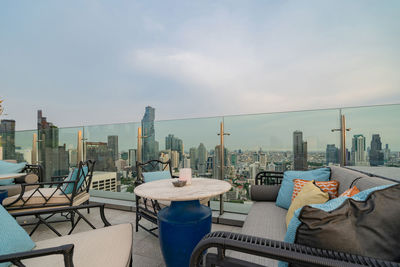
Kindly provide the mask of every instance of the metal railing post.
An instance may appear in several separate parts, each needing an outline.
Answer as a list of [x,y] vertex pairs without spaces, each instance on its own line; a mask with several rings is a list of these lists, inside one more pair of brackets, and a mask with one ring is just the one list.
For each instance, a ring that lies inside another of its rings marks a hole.
[[[220,133],[217,135],[220,135],[220,158],[220,165],[219,163],[220,168],[219,172],[220,180],[223,180],[224,178],[224,167],[225,169],[224,162],[225,158],[224,151],[225,151],[224,146],[224,136],[226,135],[230,135],[229,133],[225,133],[224,130],[224,122],[221,122],[220,125]],[[220,197],[220,214],[221,216],[224,212],[223,194],[221,194]]]
[[346,128],[346,124],[345,115],[342,115],[342,112],[340,108],[340,128],[338,129],[334,129],[330,130],[333,132],[336,131],[340,131],[340,166],[346,166],[346,131],[350,131],[351,130],[350,128]]

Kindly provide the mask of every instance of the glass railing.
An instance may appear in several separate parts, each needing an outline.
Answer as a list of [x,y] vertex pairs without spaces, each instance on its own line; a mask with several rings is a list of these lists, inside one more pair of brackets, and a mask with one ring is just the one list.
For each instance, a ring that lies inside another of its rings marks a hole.
[[[142,161],[153,159],[171,160],[173,174],[178,174],[180,168],[191,168],[193,176],[214,179],[224,179],[232,184],[232,189],[223,196],[226,211],[246,213],[251,205],[249,198],[249,187],[255,183],[255,176],[259,171],[307,170],[333,164],[338,166],[341,161],[341,132],[337,131],[341,126],[341,114],[346,118],[346,128],[352,128],[347,132],[346,145],[346,165],[371,170],[375,168],[400,168],[400,138],[400,105],[386,105],[381,106],[274,113],[157,121],[147,120],[135,123],[84,126],[68,128],[55,128],[39,131],[18,131],[14,133],[14,153],[12,149],[13,138],[11,133],[2,132],[2,151],[3,159],[13,158],[19,161],[32,162],[32,153],[33,135],[37,133],[37,161],[42,164],[45,170],[45,180],[49,180],[51,176],[67,174],[76,165],[78,158],[78,136],[80,131],[82,136],[83,159],[97,160],[92,185],[91,196],[129,200],[134,200],[133,189],[133,182],[136,178],[135,164],[137,153],[138,128],[142,126]],[[224,160],[221,164],[220,129],[221,123],[224,123]],[[219,206],[215,201],[211,206],[217,210]],[[221,165],[223,166],[223,177],[221,177]]]

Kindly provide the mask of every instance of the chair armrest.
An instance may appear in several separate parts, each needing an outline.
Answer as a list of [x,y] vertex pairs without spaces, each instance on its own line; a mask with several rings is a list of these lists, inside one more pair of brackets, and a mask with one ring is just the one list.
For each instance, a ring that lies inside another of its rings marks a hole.
[[12,262],[15,266],[26,266],[20,261],[27,259],[40,257],[58,254],[62,254],[64,258],[64,267],[73,267],[73,258],[74,244],[67,244],[61,246],[35,250],[24,252],[9,254],[0,256],[0,263],[8,262]]
[[68,178],[68,175],[64,175],[60,176],[52,176],[51,178],[51,182],[63,181],[67,176]]
[[343,267],[368,266],[400,266],[400,263],[391,262],[352,254],[314,248],[301,245],[240,234],[228,232],[218,231],[206,235],[196,246],[191,256],[190,267],[200,266],[200,261],[205,251],[212,247],[217,248],[218,254],[209,253],[206,259],[214,262],[206,262],[206,266],[212,266],[213,263],[219,266],[230,266],[225,264],[231,262],[237,262],[236,266],[260,266],[253,263],[240,260],[229,257],[225,257],[225,250],[230,250],[239,252],[273,259],[306,266],[320,266]]
[[280,187],[280,185],[252,185],[250,188],[250,194],[251,200],[256,201],[276,201]]

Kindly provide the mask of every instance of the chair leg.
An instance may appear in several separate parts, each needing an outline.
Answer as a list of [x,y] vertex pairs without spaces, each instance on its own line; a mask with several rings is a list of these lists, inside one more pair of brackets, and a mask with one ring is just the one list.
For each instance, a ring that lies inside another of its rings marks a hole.
[[[87,213],[90,214],[90,208],[87,208]],[[90,204],[88,199],[85,203],[86,204]]]
[[71,211],[70,215],[71,213],[71,220],[70,218],[71,222],[71,227],[74,228],[74,224],[75,218],[74,220],[75,216],[75,212],[73,211]]
[[136,211],[136,220],[135,229],[137,233],[139,229],[139,223],[140,217],[138,213],[138,211]]

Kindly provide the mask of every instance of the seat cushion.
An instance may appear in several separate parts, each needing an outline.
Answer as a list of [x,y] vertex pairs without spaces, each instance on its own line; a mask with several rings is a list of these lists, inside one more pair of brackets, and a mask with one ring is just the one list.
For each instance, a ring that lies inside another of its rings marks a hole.
[[[133,233],[131,224],[121,224],[118,225],[102,228],[46,240],[38,242],[37,241],[35,250],[58,246],[68,244],[74,244],[73,262],[75,267],[85,267],[90,266],[103,267],[101,266],[107,267],[111,266],[116,267],[128,267],[132,250]],[[63,266],[63,255],[51,255],[53,256],[42,257],[23,261],[24,264],[30,267],[43,266]]]
[[294,185],[293,180],[297,179],[301,179],[311,181],[311,180],[320,181],[329,181],[330,175],[330,168],[321,168],[317,169],[308,171],[288,171],[284,172],[284,176],[281,185],[276,202],[276,205],[282,208],[288,209],[291,203],[291,199],[293,191]]
[[[285,218],[287,210],[276,206],[274,202],[254,202],[248,214],[242,229],[243,234],[266,238],[282,241],[284,239],[286,231]],[[278,261],[270,259],[237,252],[232,252],[227,255],[237,258],[248,261],[265,266],[270,266],[274,267],[278,265]]]
[[[34,243],[26,232],[7,211],[0,204],[0,255],[4,255],[13,253],[29,251],[35,247],[35,243]],[[0,267],[10,266],[10,263],[0,263]]]
[[[23,198],[26,202],[23,206],[33,206],[49,204],[65,204],[63,205],[69,204],[70,200],[72,196],[71,194],[65,195],[60,189],[54,188],[41,188],[37,190],[31,190],[24,193]],[[89,193],[84,192],[74,197],[74,204],[78,205],[85,202],[81,200],[83,199],[87,200]],[[14,195],[16,196],[9,197],[3,200],[3,205],[8,205],[15,201],[20,195]],[[19,206],[23,205],[23,201],[19,200],[11,206]],[[76,201],[81,203],[75,203]]]
[[[26,162],[18,163],[13,163],[1,160],[0,161],[0,174],[17,173],[21,172],[24,167],[26,166]],[[0,180],[0,185],[10,185],[14,183],[14,179],[4,179]]]
[[[7,190],[8,192],[8,197],[15,196],[15,195],[19,195],[21,192],[22,188],[20,184],[11,184],[13,185],[1,186],[0,189],[3,190]],[[33,190],[37,188],[39,186],[37,185],[34,185],[30,186],[26,186],[25,189],[27,191]]]

